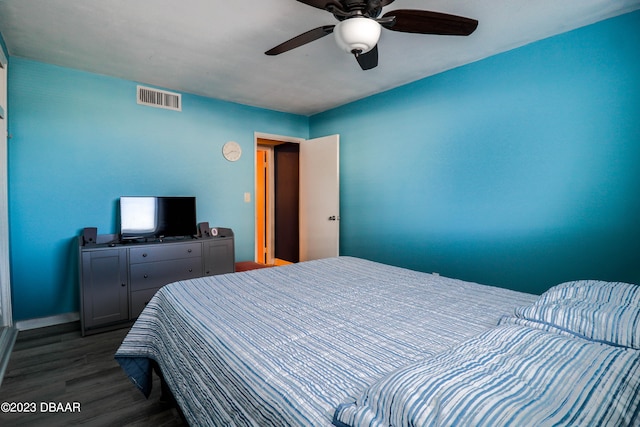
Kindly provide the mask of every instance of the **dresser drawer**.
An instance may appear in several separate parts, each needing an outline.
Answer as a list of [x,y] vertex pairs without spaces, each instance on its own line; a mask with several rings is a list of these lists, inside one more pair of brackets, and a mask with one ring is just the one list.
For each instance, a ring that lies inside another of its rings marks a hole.
[[130,317],[132,319],[134,319],[140,315],[140,314],[155,294],[158,289],[148,289],[139,291],[131,292]]
[[136,248],[131,248],[129,253],[130,259],[129,264],[144,263],[196,257],[201,257],[202,247],[201,243],[197,242],[193,243],[188,243],[159,245]]
[[162,286],[175,281],[199,277],[202,277],[202,261],[200,257],[195,258],[177,259],[160,262],[148,262],[130,265],[130,285],[132,291],[154,288],[158,288]]

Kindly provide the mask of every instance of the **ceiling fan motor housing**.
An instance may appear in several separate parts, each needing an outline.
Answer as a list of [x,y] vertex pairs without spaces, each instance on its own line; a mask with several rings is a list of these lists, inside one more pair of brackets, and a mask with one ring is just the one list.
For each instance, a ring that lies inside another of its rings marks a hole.
[[349,53],[360,54],[367,53],[377,45],[381,32],[381,25],[373,19],[361,17],[353,17],[342,21],[337,24],[334,29],[335,38],[337,43],[340,48]]

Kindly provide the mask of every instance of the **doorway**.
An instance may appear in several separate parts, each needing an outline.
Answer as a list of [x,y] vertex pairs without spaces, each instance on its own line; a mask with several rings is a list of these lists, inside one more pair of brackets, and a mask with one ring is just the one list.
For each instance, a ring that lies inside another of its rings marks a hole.
[[256,145],[256,195],[255,199],[256,215],[256,262],[268,265],[281,265],[299,262],[299,143],[265,138],[257,138]]
[[256,261],[267,265],[276,265],[339,256],[339,134],[309,140],[255,133],[255,143],[256,231]]

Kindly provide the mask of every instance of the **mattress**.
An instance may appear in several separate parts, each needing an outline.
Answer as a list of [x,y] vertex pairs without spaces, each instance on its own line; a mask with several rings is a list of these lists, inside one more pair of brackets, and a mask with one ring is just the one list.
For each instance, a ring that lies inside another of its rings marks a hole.
[[532,303],[537,296],[410,270],[351,257],[337,257],[278,267],[176,282],[161,288],[142,313],[116,353],[116,358],[132,381],[147,395],[151,391],[151,361],[156,362],[187,420],[191,425],[304,426],[330,426],[337,407],[379,378],[401,367],[452,349],[464,341],[496,326],[502,316],[513,314],[515,307]]

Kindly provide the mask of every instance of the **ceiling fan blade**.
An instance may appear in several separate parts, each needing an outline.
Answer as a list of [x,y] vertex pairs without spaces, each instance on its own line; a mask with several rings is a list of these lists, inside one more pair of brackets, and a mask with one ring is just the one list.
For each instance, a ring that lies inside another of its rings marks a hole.
[[450,35],[454,35],[467,36],[474,32],[478,25],[478,21],[474,19],[437,12],[418,10],[401,9],[388,12],[382,18],[395,17],[395,24],[384,25],[387,29],[401,32],[425,34]]
[[343,7],[341,3],[337,0],[296,0],[302,3],[306,4],[310,6],[325,10],[330,6],[334,6],[339,8]]
[[377,17],[382,8],[392,3],[395,0],[314,0],[296,0],[300,2],[316,8],[329,11],[333,13],[335,10],[344,12],[346,13],[353,10],[362,10],[366,15],[370,16],[374,12],[372,17]]
[[265,54],[271,56],[280,54],[314,41],[332,33],[335,26],[333,25],[328,25],[326,26],[318,27],[297,36],[265,52]]
[[363,12],[364,16],[374,18],[378,17],[380,13],[382,8],[392,3],[395,0],[368,0],[365,7]]
[[363,70],[368,70],[374,68],[378,65],[378,49],[377,44],[373,49],[366,53],[362,54],[356,56],[357,61],[362,69]]

